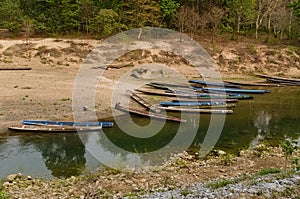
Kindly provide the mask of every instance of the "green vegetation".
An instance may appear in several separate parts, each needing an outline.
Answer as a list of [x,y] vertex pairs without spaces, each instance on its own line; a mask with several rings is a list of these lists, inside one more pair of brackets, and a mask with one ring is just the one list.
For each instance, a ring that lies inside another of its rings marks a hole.
[[217,189],[223,187],[224,187],[229,184],[233,184],[237,182],[236,181],[229,179],[224,179],[214,182],[208,183],[207,186],[208,187],[212,189]]
[[180,194],[186,197],[186,196],[190,194],[191,192],[188,187],[186,187],[182,190],[181,190]]
[[276,168],[263,168],[265,169],[260,169],[262,170],[258,171],[258,175],[261,176],[265,175],[270,174],[280,173],[282,171],[280,169]]
[[185,1],[181,0],[85,0],[2,0],[0,3],[0,28],[10,30],[15,36],[21,33],[27,37],[34,36],[86,35],[98,38],[103,38],[128,29],[151,26],[160,27],[165,27],[180,31],[194,34],[198,34],[206,30],[213,32],[212,40],[215,32],[228,32],[232,34],[232,38],[238,39],[237,35],[255,36],[257,38],[267,35],[266,42],[273,43],[279,39],[288,39],[296,41],[299,37],[300,1],[289,1],[283,0],[273,1],[251,0],[246,1],[242,0],[217,0],[213,1],[195,0]]
[[[285,157],[285,170],[287,173],[287,167],[288,159],[293,153],[297,148],[297,145],[296,145],[291,141],[288,139],[287,139],[283,141],[281,145],[282,150]],[[298,165],[298,162],[297,163]]]
[[[0,188],[0,199],[6,199],[10,198],[9,194],[8,194],[4,191],[2,186]],[[0,183],[2,184],[2,182]]]

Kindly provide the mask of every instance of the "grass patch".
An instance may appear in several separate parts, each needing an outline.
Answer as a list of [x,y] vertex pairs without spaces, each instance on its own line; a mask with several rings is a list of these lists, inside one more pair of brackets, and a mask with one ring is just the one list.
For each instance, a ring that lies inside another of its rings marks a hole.
[[185,188],[182,190],[181,190],[180,194],[184,196],[185,197],[191,193],[191,192],[187,186],[186,188]]
[[217,189],[223,187],[224,187],[229,184],[233,184],[237,181],[229,179],[228,179],[224,179],[214,182],[212,182],[207,184],[207,187],[213,189]]
[[0,191],[0,199],[7,199],[11,197],[5,192],[1,190]]
[[263,168],[265,169],[260,169],[262,170],[258,171],[258,175],[261,176],[265,175],[270,174],[280,173],[282,171],[280,169],[276,168]]

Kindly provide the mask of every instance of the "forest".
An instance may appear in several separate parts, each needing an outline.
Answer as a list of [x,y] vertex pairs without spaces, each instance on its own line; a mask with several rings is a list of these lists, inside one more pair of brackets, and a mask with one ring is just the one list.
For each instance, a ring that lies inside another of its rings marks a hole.
[[194,34],[200,34],[205,31],[216,33],[224,32],[258,38],[262,35],[267,35],[281,40],[285,39],[299,43],[300,33],[300,0],[1,0],[0,5],[0,29],[6,29],[16,35],[22,31],[27,37],[48,36],[79,35],[86,35],[95,38],[104,38],[122,31],[142,27],[160,27],[169,28],[177,31]]

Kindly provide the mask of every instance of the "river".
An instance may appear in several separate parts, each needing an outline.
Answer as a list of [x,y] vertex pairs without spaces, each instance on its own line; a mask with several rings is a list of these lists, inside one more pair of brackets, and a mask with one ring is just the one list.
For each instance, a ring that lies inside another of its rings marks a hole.
[[[135,138],[126,134],[119,128],[117,124],[111,129],[104,129],[100,136],[99,132],[90,133],[86,133],[82,136],[76,134],[27,134],[8,132],[0,132],[0,177],[3,178],[12,173],[21,173],[35,177],[41,177],[47,179],[54,177],[63,178],[81,174],[98,169],[104,166],[95,159],[105,159],[104,162],[107,161],[108,156],[119,156],[118,151],[108,145],[112,143],[131,153],[140,153],[156,151],[167,146],[174,138],[179,131],[183,135],[180,139],[184,140],[184,137],[189,137],[194,126],[193,121],[188,121],[182,129],[180,125],[173,122],[167,122],[159,133],[149,138]],[[260,95],[254,95],[254,99],[250,100],[240,100],[237,107],[233,108],[235,114],[226,115],[224,125],[215,145],[215,149],[219,149],[231,153],[236,153],[241,149],[251,148],[260,143],[264,143],[268,145],[277,145],[287,138],[300,141],[300,91],[299,87],[275,87],[269,89],[271,93]],[[201,114],[195,137],[190,145],[190,149],[194,151],[200,149],[205,138],[209,138],[208,129],[211,124],[211,115]],[[122,126],[130,128],[134,122],[146,127],[150,120],[136,117],[132,121],[125,118],[118,120]],[[184,142],[178,142],[161,153],[159,157],[165,157],[164,153],[179,151],[186,146]],[[110,141],[101,141],[103,136],[108,137]],[[161,121],[154,121],[154,124],[161,125]]]

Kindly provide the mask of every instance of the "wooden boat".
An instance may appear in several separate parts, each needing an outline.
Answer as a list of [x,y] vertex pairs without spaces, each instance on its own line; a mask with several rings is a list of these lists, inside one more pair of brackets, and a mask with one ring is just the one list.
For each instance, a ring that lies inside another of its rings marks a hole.
[[147,94],[152,95],[165,96],[170,97],[185,98],[189,98],[208,99],[240,99],[238,100],[247,99],[252,99],[253,97],[248,95],[244,95],[238,94],[233,95],[215,94],[209,93],[211,94],[204,94],[194,93],[190,94],[186,93],[162,92],[156,91],[152,91],[140,89],[136,89],[136,91]]
[[236,88],[240,88],[240,86],[232,84],[225,83],[219,82],[207,82],[203,80],[189,80],[189,83],[199,84],[204,86],[208,86],[223,87]]
[[141,116],[149,117],[152,118],[165,120],[179,122],[186,122],[186,120],[180,119],[181,118],[167,116],[155,113],[152,113],[148,111],[144,111],[131,108],[127,108],[122,106],[118,103],[115,105],[115,109],[122,111],[127,112]]
[[166,111],[175,112],[182,112],[193,113],[197,113],[214,114],[231,114],[234,112],[231,110],[227,110],[223,109],[225,110],[219,109],[204,109],[200,108],[202,109],[196,108],[184,108],[174,107],[168,106],[170,107],[159,107],[157,108],[162,109]]
[[113,126],[113,122],[78,122],[60,121],[56,121],[38,120],[23,120],[23,124],[28,125],[32,125],[49,126],[47,125],[56,126],[73,126],[71,127],[80,126],[87,126],[85,127],[94,126],[100,126],[104,128],[114,127]]
[[230,103],[234,103],[238,102],[238,99],[176,99],[171,101],[176,102],[223,102]]
[[162,90],[177,91],[191,91],[189,92],[194,91],[202,91],[202,88],[200,87],[191,87],[193,86],[187,87],[171,87],[163,85],[152,83],[150,83],[145,85],[158,89]]
[[159,85],[169,87],[185,88],[191,88],[191,86],[189,85],[172,84],[166,83],[154,82],[149,83],[152,85]]
[[234,81],[230,81],[227,80],[223,82],[239,85],[244,86],[259,86],[274,87],[278,87],[283,86],[285,85],[274,83],[264,83],[248,82],[244,82]]
[[280,82],[285,83],[290,83],[298,85],[300,85],[300,79],[288,78],[274,76],[270,76],[261,74],[257,74],[255,75],[263,78],[264,78],[268,80]]
[[287,86],[300,86],[300,83],[286,80],[275,79],[271,78],[267,78],[267,81],[271,82],[276,83]]
[[160,102],[160,105],[163,106],[201,106],[199,107],[204,106],[213,106],[226,105],[226,102],[183,102],[179,101],[175,102],[171,101],[173,102]]
[[147,109],[151,111],[158,112],[156,113],[161,112],[161,110],[154,108],[154,106],[135,93],[131,92],[133,91],[127,90],[127,94],[133,99]]
[[19,126],[11,126],[7,128],[12,131],[24,132],[28,132],[47,133],[73,133],[80,132],[97,131],[102,129],[102,126],[89,126],[91,127],[83,126],[73,126],[75,127],[69,126],[46,126],[28,125],[23,125]]
[[203,90],[203,91],[209,93],[213,92],[224,93],[245,93],[250,94],[248,93],[255,94],[262,94],[271,92],[267,90],[251,89],[242,89],[226,88],[206,88],[204,89]]

